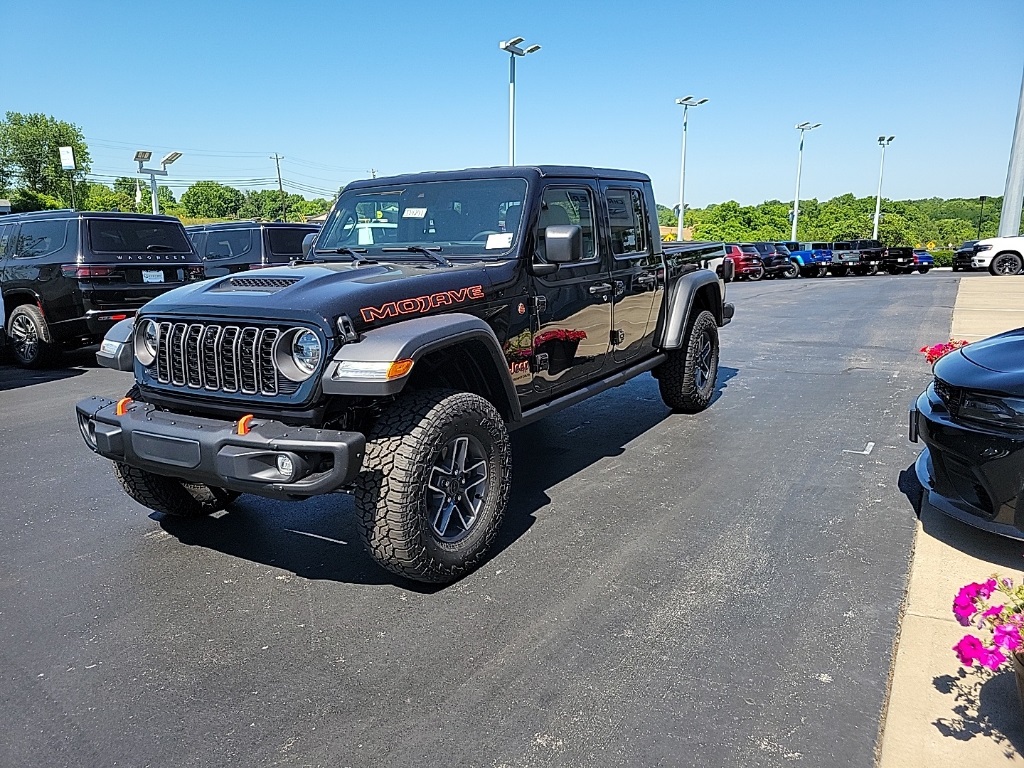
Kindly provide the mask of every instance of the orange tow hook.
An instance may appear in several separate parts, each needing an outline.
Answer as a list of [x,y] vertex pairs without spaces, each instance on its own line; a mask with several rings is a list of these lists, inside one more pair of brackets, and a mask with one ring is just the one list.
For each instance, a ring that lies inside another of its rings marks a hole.
[[241,436],[247,435],[250,430],[250,423],[254,418],[254,414],[247,414],[240,418],[237,424],[237,434]]
[[127,412],[128,407],[133,401],[130,397],[125,397],[116,402],[115,413],[118,416],[124,416]]

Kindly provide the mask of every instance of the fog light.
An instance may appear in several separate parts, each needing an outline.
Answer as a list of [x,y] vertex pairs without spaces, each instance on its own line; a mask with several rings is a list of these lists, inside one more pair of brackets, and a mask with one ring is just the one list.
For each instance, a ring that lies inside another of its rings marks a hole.
[[279,454],[276,459],[277,468],[280,473],[290,478],[294,471],[294,464],[290,456],[283,454]]

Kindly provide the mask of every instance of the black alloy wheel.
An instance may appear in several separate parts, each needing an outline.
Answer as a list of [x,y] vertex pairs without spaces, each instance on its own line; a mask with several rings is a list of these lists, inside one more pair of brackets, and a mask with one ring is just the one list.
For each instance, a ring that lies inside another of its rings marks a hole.
[[1009,252],[997,254],[991,264],[990,270],[993,275],[1004,276],[1016,275],[1020,274],[1024,265],[1020,256],[1015,253]]
[[52,341],[48,327],[41,311],[35,305],[23,305],[15,308],[9,318],[7,331],[13,356],[18,364],[26,368],[41,368],[52,360],[56,351]]
[[754,267],[751,271],[747,273],[747,277],[752,281],[760,281],[765,275],[765,271],[763,266],[759,265]]
[[689,329],[682,348],[669,351],[667,360],[655,369],[654,374],[658,381],[660,393],[665,404],[675,411],[686,413],[696,413],[707,408],[714,396],[720,352],[719,347],[718,327],[711,312],[704,310],[697,315]]
[[800,277],[800,270],[799,266],[796,261],[791,261],[789,267],[783,272],[783,276],[788,279],[792,279]]

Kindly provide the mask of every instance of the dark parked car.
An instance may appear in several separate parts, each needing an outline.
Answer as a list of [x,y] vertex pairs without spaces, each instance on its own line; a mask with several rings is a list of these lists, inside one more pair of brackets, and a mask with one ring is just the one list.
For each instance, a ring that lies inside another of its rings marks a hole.
[[302,241],[305,236],[319,231],[319,225],[296,223],[241,221],[227,223],[190,226],[186,230],[197,251],[203,259],[207,277],[216,277],[247,270],[285,263],[302,257]]
[[741,245],[732,243],[725,245],[726,254],[725,258],[733,263],[735,280],[746,279],[754,281],[761,280],[765,273],[763,262],[757,249],[751,245]]
[[880,241],[870,239],[852,240],[851,247],[859,253],[858,264],[852,267],[853,273],[860,276],[873,275],[877,273],[881,265],[885,247]]
[[952,266],[952,271],[972,271],[971,260],[975,253],[975,247],[979,241],[977,240],[968,240],[959,246],[953,255]]
[[927,492],[929,502],[939,510],[973,526],[1018,539],[1024,538],[1024,367],[1024,327],[974,343],[941,357],[933,367],[934,380],[910,409],[910,440],[926,444],[916,463],[917,476]]
[[881,265],[884,270],[890,275],[909,274],[913,272],[916,267],[914,255],[914,249],[909,247],[898,247],[894,246],[886,249],[882,258]]
[[752,244],[759,253],[763,263],[766,277],[779,277],[794,278],[800,276],[799,266],[791,258],[789,250],[784,246],[778,246],[770,242],[756,242]]
[[934,258],[926,249],[914,249],[913,252],[915,269],[921,274],[926,274],[930,269],[934,267]]
[[52,361],[58,351],[99,342],[115,323],[133,316],[140,307],[166,291],[203,278],[203,268],[179,220],[173,217],[119,213],[62,210],[10,215],[0,220],[0,291],[5,306],[11,354],[16,362],[25,367],[39,367]]

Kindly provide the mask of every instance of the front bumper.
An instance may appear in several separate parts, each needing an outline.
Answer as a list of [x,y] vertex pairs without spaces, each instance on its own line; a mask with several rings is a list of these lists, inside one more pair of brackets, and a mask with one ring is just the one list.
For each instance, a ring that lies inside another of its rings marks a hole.
[[[147,403],[129,403],[122,416],[117,414],[116,401],[93,396],[76,404],[77,419],[86,443],[91,450],[109,459],[158,474],[246,493],[285,499],[303,498],[335,491],[352,482],[360,470],[365,449],[365,437],[361,433],[291,426],[272,420],[253,420],[247,434],[239,434],[238,423],[162,411]],[[290,475],[284,475],[277,469],[277,456],[287,454],[295,467]]]
[[926,447],[917,460],[915,467],[919,480],[928,493],[928,501],[940,511],[973,526],[1011,538],[1024,539],[1024,435],[1020,438],[967,426],[953,420],[930,386],[910,408],[910,438],[912,442],[922,441]]

